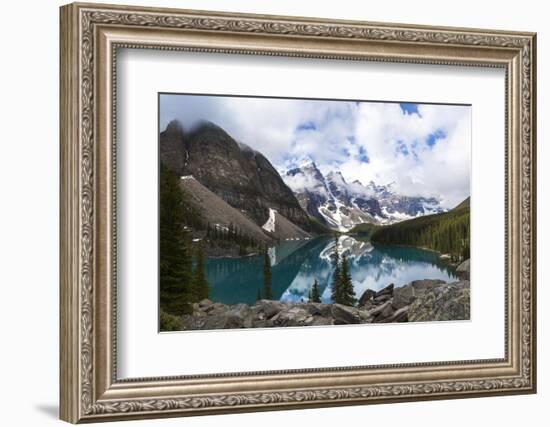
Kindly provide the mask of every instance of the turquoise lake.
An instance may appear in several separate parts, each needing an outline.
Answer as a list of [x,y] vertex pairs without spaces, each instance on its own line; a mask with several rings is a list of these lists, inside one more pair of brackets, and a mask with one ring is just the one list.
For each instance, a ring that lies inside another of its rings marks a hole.
[[[334,271],[332,260],[337,246],[340,256],[346,255],[350,261],[351,273],[356,295],[358,299],[367,288],[378,290],[392,283],[398,287],[419,279],[440,279],[446,281],[457,281],[454,267],[448,265],[434,252],[417,248],[391,245],[373,245],[369,242],[360,240],[350,236],[340,236],[337,245],[334,238],[321,237],[309,240],[289,241],[269,249],[272,273],[272,286],[274,299],[285,301],[306,301],[310,289],[316,278],[320,286],[322,302],[330,303],[330,285]],[[240,258],[207,258],[206,263],[207,278],[210,286],[210,300],[228,304],[246,303],[255,304],[258,290],[263,288],[263,259],[260,255]]]

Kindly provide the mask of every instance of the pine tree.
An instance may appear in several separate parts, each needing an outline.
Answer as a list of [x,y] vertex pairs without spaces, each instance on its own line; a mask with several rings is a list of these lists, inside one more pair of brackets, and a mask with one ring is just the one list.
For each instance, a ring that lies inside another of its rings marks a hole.
[[370,238],[373,242],[390,244],[394,243],[418,246],[430,248],[442,253],[449,254],[452,260],[457,262],[470,257],[470,211],[469,204],[463,203],[448,212],[420,217],[377,229]]
[[264,249],[264,259],[263,276],[264,280],[263,293],[263,297],[266,299],[271,300],[273,297],[271,279],[272,281],[272,277],[270,259],[268,254],[267,249]]
[[205,267],[204,254],[202,244],[199,245],[196,251],[195,262],[195,267],[193,281],[193,298],[195,302],[200,301],[209,297],[209,286],[206,278],[205,271]]
[[356,301],[356,297],[351,276],[349,262],[348,258],[345,255],[342,260],[341,273],[339,285],[339,293],[337,302],[344,305],[351,306],[355,305]]
[[192,297],[192,263],[188,232],[184,228],[185,219],[184,202],[184,194],[179,186],[179,180],[176,174],[161,165],[160,180],[159,242],[160,248],[159,260],[160,286],[160,305],[162,310],[169,314],[178,315],[191,312],[192,308],[190,304]]
[[312,287],[310,291],[310,298],[309,298],[311,302],[319,303],[321,302],[321,298],[319,286],[317,279],[315,279]]

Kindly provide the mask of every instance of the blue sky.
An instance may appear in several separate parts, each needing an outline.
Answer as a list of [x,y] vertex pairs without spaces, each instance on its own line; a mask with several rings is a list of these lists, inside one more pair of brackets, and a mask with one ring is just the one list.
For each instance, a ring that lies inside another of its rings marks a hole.
[[164,129],[169,121],[177,118],[187,130],[201,120],[209,120],[224,128],[233,138],[263,153],[280,171],[294,166],[305,160],[314,160],[323,173],[338,168],[349,182],[359,180],[365,184],[372,181],[382,185],[393,181],[402,194],[433,196],[439,197],[445,206],[452,207],[469,195],[470,177],[470,106],[461,106],[412,103],[337,101],[213,96],[162,94],[160,98],[160,130]]

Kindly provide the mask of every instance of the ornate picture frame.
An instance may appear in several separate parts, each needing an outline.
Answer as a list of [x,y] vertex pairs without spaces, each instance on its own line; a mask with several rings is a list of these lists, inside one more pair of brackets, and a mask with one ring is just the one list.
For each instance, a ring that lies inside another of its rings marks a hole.
[[[287,409],[530,393],[536,392],[536,73],[536,34],[530,33],[314,19],[76,3],[61,7],[60,124],[61,147],[60,292],[60,418],[71,423]],[[421,64],[435,64],[502,68],[506,73],[505,102],[505,253],[505,357],[500,359],[323,368],[128,379],[117,378],[116,290],[117,248],[116,221],[116,61],[119,48],[203,52]]]

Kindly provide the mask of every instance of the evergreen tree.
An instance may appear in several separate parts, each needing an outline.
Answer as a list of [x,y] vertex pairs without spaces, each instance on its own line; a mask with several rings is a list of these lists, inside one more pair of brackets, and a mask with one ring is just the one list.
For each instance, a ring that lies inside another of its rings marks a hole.
[[272,285],[271,283],[272,277],[270,259],[268,254],[267,249],[264,249],[264,259],[263,276],[264,280],[263,293],[263,298],[270,300],[273,298],[272,289]]
[[202,244],[199,245],[196,251],[194,276],[193,279],[193,300],[197,302],[209,297],[209,286],[206,277],[205,271],[205,267],[204,254]]
[[159,244],[160,248],[159,260],[160,286],[160,305],[162,310],[168,314],[179,315],[193,311],[190,304],[192,296],[192,261],[188,233],[184,227],[185,218],[184,201],[184,194],[179,186],[179,180],[176,174],[161,165],[160,178]]
[[315,279],[312,287],[310,291],[310,298],[309,298],[311,302],[319,303],[321,302],[321,298],[319,285],[317,279]]
[[350,271],[349,260],[345,255],[342,260],[341,271],[340,276],[338,298],[337,302],[344,305],[351,306],[355,305],[356,301],[356,298]]
[[470,215],[469,198],[454,209],[444,213],[429,215],[378,228],[372,233],[371,240],[376,243],[389,244],[393,243],[425,247],[450,255],[452,260],[456,262],[470,258]]

